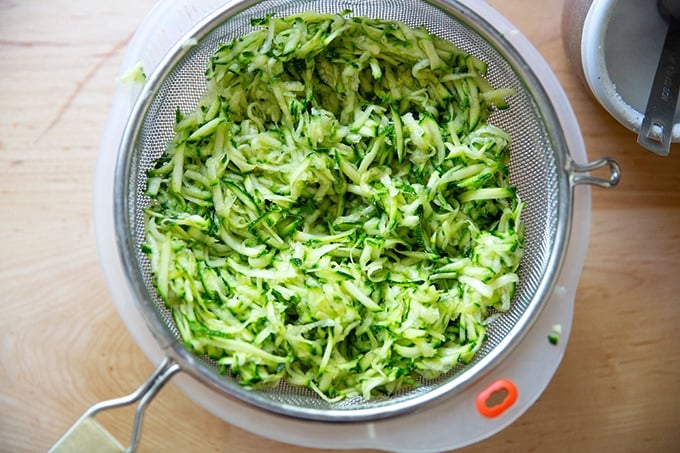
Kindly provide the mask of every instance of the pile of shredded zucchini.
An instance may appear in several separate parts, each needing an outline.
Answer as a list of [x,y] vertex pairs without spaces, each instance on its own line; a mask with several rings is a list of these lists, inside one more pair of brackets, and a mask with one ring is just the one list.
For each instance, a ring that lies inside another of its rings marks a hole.
[[434,377],[470,360],[483,342],[490,314],[508,309],[518,278],[516,273],[522,252],[521,203],[508,182],[509,135],[485,122],[493,107],[502,108],[510,90],[495,90],[483,78],[486,64],[420,28],[412,29],[401,22],[309,13],[283,18],[269,17],[253,21],[255,31],[220,47],[208,63],[208,91],[195,112],[177,112],[176,136],[148,175],[145,253],[149,255],[156,288],[172,312],[185,346],[214,359],[246,386],[274,385],[281,380],[308,387],[330,401],[361,394],[366,399],[417,384],[417,376]]

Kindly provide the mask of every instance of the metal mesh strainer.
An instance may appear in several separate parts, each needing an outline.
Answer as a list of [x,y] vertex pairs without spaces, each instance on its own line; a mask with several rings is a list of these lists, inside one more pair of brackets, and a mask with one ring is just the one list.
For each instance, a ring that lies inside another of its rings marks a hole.
[[[307,419],[333,421],[359,421],[396,415],[462,390],[505,358],[520,340],[547,300],[560,269],[570,228],[573,185],[584,183],[611,186],[618,180],[618,168],[611,158],[579,167],[571,160],[559,122],[549,98],[529,66],[497,30],[465,6],[452,1],[390,0],[386,1],[290,0],[230,2],[198,26],[165,58],[147,81],[129,120],[120,149],[114,184],[115,227],[121,258],[145,320],[161,344],[165,346],[169,358],[150,379],[142,393],[130,401],[142,398],[144,405],[166,379],[180,369],[223,394],[276,413]],[[520,280],[510,309],[489,325],[487,341],[470,364],[457,367],[437,379],[421,381],[421,385],[389,397],[366,401],[359,397],[330,404],[312,392],[282,383],[272,390],[245,390],[208,359],[195,356],[183,347],[171,314],[156,293],[151,278],[148,261],[140,246],[144,240],[144,210],[148,202],[145,192],[147,171],[163,152],[174,134],[175,112],[178,107],[185,112],[193,110],[204,92],[206,64],[219,43],[231,40],[252,30],[249,19],[269,14],[284,15],[311,10],[334,13],[350,9],[353,15],[400,20],[411,26],[421,26],[488,63],[488,79],[493,86],[515,88],[516,94],[509,99],[511,108],[493,113],[489,122],[506,130],[512,136],[511,181],[526,204],[522,219],[525,225],[525,252],[520,269]],[[613,175],[607,180],[577,174],[608,164]],[[188,48],[181,44],[190,37],[197,38],[198,45]],[[83,418],[91,417],[104,406],[84,413]],[[137,423],[132,442],[135,446],[139,428]]]
[[[128,264],[128,277],[133,281],[150,317],[156,320],[161,334],[178,342],[179,335],[171,315],[158,296],[152,283],[147,256],[140,250],[144,239],[144,211],[149,200],[145,197],[146,174],[174,136],[175,112],[178,106],[185,113],[194,109],[205,90],[205,73],[207,61],[219,44],[252,31],[249,19],[274,13],[281,16],[311,10],[330,13],[349,8],[354,15],[401,20],[411,26],[425,25],[431,32],[451,41],[489,64],[488,78],[493,85],[514,88],[517,94],[512,97],[510,109],[493,113],[490,122],[507,130],[513,139],[512,156],[510,164],[511,183],[517,186],[520,196],[527,204],[522,218],[526,226],[526,253],[521,265],[520,280],[511,309],[490,325],[487,342],[470,364],[458,367],[438,379],[422,381],[420,386],[389,397],[366,401],[359,397],[330,404],[313,393],[283,384],[272,390],[245,391],[228,376],[219,373],[216,365],[206,359],[191,357],[193,367],[186,370],[231,394],[262,407],[286,414],[316,419],[355,420],[385,416],[422,403],[441,393],[459,389],[477,373],[505,355],[540,309],[560,263],[570,216],[570,190],[568,178],[563,169],[567,166],[565,145],[544,97],[532,80],[531,74],[509,49],[499,48],[497,43],[501,38],[486,28],[482,18],[471,17],[465,9],[404,0],[378,2],[366,1],[338,1],[272,0],[258,3],[235,14],[229,8],[195,31],[199,43],[185,54],[178,54],[162,63],[157,73],[148,81],[151,96],[141,104],[141,110],[130,121],[119,159],[116,196],[119,210],[118,227],[123,239],[120,250]],[[182,359],[189,360],[189,354],[182,348],[175,348]]]

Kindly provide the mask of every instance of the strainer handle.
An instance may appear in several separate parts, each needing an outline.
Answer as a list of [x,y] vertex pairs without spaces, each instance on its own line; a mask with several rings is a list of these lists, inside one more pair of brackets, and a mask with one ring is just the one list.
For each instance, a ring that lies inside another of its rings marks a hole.
[[[143,418],[146,407],[157,393],[172,376],[180,370],[180,366],[171,359],[166,357],[148,379],[137,389],[129,395],[97,403],[85,411],[81,416],[55,444],[47,453],[68,453],[86,451],[111,452],[134,452],[138,446]],[[136,408],[129,445],[126,449],[101,425],[93,418],[97,413],[106,410],[130,405],[139,401]]]
[[[619,182],[621,173],[619,164],[612,157],[606,157],[584,164],[580,164],[573,162],[571,166],[571,182],[573,186],[580,185],[592,185],[605,188],[609,188],[614,186]],[[587,172],[601,168],[606,166],[609,166],[610,174],[609,178],[603,178],[592,176]]]

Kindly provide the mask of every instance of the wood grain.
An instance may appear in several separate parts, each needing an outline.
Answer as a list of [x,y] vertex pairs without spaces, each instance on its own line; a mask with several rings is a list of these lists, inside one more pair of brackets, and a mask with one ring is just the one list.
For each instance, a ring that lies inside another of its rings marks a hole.
[[[97,152],[125,46],[144,15],[153,7],[154,0],[122,0],[115,2],[90,2],[83,0],[58,0],[49,2],[0,0],[0,303],[4,311],[0,326],[0,452],[44,452],[90,404],[131,391],[149,375],[153,368],[132,339],[115,311],[99,268],[92,226],[92,185]],[[536,46],[563,84],[581,126],[590,158],[613,155],[623,167],[623,181],[613,190],[592,190],[593,216],[588,256],[578,289],[573,330],[564,360],[544,394],[527,413],[500,434],[460,451],[572,451],[663,452],[680,450],[680,350],[676,340],[680,306],[680,146],[674,145],[669,158],[657,158],[636,145],[634,135],[615,122],[585,91],[564,53],[560,28],[561,0],[494,0],[488,2],[512,21]],[[170,384],[159,395],[148,410],[140,451],[312,452],[304,448],[280,444],[240,430],[207,413]],[[122,442],[128,438],[131,412],[123,410],[99,418]]]

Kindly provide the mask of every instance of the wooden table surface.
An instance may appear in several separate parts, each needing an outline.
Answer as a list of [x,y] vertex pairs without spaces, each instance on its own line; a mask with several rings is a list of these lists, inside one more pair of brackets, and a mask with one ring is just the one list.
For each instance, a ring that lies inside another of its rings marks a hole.
[[[148,376],[153,368],[126,330],[112,303],[99,266],[92,225],[92,192],[95,161],[126,43],[155,0],[88,1],[84,0],[0,0],[0,307],[0,451],[45,451],[91,403],[130,392]],[[492,4],[521,30],[544,56],[564,86],[578,118],[591,160],[606,155],[616,157],[623,170],[622,182],[613,190],[592,189],[593,208],[590,247],[576,298],[574,325],[564,360],[544,394],[519,420],[496,436],[461,451],[627,451],[680,452],[680,212],[680,146],[674,145],[669,158],[659,158],[638,147],[633,134],[613,120],[586,92],[566,60],[560,28],[561,0],[492,0]],[[140,451],[216,451],[247,452],[262,451],[303,452],[311,450],[272,442],[234,427],[207,413],[170,384],[159,394],[148,410]],[[120,440],[128,439],[131,411],[123,410],[98,418]]]

